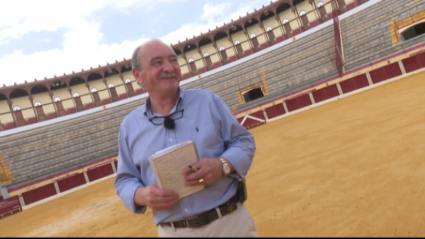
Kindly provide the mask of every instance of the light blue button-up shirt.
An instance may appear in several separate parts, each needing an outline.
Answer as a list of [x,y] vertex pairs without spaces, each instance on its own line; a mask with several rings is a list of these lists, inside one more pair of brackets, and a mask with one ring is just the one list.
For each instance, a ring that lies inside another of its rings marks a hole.
[[157,183],[148,159],[153,153],[186,140],[194,141],[201,161],[204,158],[216,158],[223,156],[230,161],[237,172],[221,178],[212,184],[206,185],[205,189],[181,199],[171,209],[164,211],[153,211],[154,222],[156,223],[180,220],[213,208],[225,202],[235,194],[237,189],[237,178],[244,178],[251,165],[256,148],[252,134],[239,123],[223,100],[217,95],[207,89],[198,89],[186,90],[180,89],[180,98],[170,113],[184,108],[184,114],[182,118],[175,121],[175,129],[171,130],[167,129],[162,125],[158,126],[152,124],[147,118],[154,116],[149,107],[149,97],[145,104],[128,114],[121,123],[118,140],[119,154],[118,165],[115,186],[118,195],[123,201],[125,206],[135,213],[142,213],[146,212],[146,206],[137,206],[134,202],[134,195],[138,186],[146,186]]

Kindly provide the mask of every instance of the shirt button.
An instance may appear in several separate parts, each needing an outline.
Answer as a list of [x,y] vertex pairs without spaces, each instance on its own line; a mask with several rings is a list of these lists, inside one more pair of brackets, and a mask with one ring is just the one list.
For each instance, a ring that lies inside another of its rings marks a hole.
[[170,138],[170,142],[172,142],[172,138]]
[[185,208],[185,212],[188,212],[188,210],[189,209]]

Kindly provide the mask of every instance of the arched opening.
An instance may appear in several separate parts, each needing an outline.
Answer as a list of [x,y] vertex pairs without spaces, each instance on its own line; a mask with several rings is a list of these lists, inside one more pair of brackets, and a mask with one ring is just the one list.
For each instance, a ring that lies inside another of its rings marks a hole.
[[74,86],[82,84],[86,84],[85,83],[84,79],[83,79],[79,77],[74,77],[76,78],[72,78],[69,83],[69,84],[71,87]]
[[303,0],[293,0],[293,6],[295,6],[305,1]]
[[181,51],[177,49],[173,49],[175,53],[177,56],[182,55],[182,52]]
[[216,42],[221,39],[228,37],[226,33],[224,32],[218,32],[214,37],[214,41]]
[[11,92],[10,97],[12,99],[22,97],[28,96],[28,93],[25,91],[21,89],[16,89],[18,90],[13,90],[15,91]]
[[183,51],[185,53],[189,51],[191,51],[197,49],[197,46],[195,44],[191,43],[190,43],[186,45],[185,44]]
[[254,18],[252,18],[248,19],[245,23],[245,29],[246,29],[257,24],[258,24],[258,20]]
[[260,19],[261,23],[262,22],[265,20],[275,16],[274,13],[268,10],[265,10],[261,16]]
[[127,72],[132,70],[131,65],[131,64],[127,62],[127,63],[124,64],[121,69],[121,73]]
[[424,22],[417,24],[413,26],[412,26],[401,33],[401,37],[402,41],[406,41],[416,37],[425,33],[425,22]]
[[212,40],[208,38],[204,38],[200,40],[199,43],[199,47],[205,46],[212,43]]
[[40,94],[40,93],[44,93],[48,92],[48,90],[45,86],[41,85],[38,85],[34,86],[31,90],[31,95]]
[[87,79],[88,83],[89,82],[97,80],[103,79],[103,78],[100,74],[96,73],[93,73],[89,75]]
[[116,69],[112,68],[108,68],[104,74],[106,79],[106,77],[109,77],[114,75],[118,75],[119,73]]
[[51,89],[54,90],[65,88],[68,86],[62,81],[56,81],[51,84]]
[[254,100],[260,98],[264,97],[264,94],[261,87],[259,87],[254,89],[253,89],[244,93],[243,95],[245,102],[246,103]]
[[229,34],[231,35],[235,33],[243,30],[243,28],[241,26],[237,25],[233,25],[230,27]]
[[291,6],[290,4],[286,2],[282,2],[276,9],[276,15],[280,15],[280,13],[287,11],[291,11]]

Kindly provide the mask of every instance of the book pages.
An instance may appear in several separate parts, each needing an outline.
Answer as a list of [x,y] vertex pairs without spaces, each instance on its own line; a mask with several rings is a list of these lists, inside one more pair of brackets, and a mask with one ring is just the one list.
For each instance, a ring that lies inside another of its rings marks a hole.
[[158,183],[161,188],[165,189],[169,189],[173,190],[178,193],[180,198],[182,198],[204,189],[204,185],[194,186],[185,186],[185,175],[181,174],[182,169],[195,162],[199,160],[198,154],[195,145],[192,141],[185,141],[181,143],[159,151],[152,155],[149,159],[151,165],[155,174]]

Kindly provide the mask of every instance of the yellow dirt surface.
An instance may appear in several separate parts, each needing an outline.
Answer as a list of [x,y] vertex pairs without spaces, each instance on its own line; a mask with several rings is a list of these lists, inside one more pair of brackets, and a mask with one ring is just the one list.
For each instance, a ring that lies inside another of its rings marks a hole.
[[[420,73],[319,106],[252,129],[257,145],[257,151],[252,167],[247,176],[248,198],[246,205],[255,220],[261,237],[425,237],[425,227],[425,72]],[[121,200],[116,196],[112,178],[0,220],[0,237],[156,237],[157,233],[150,210],[144,215],[134,214],[124,207]]]

